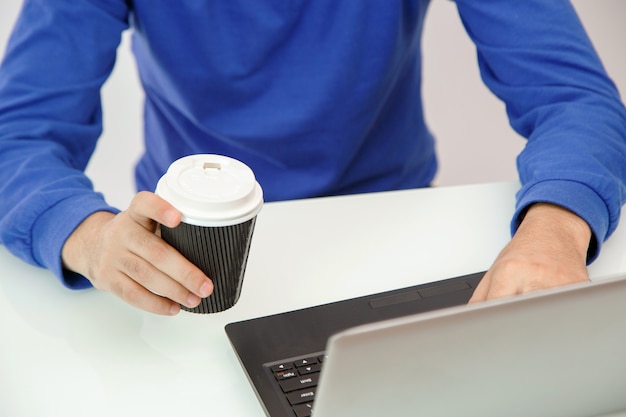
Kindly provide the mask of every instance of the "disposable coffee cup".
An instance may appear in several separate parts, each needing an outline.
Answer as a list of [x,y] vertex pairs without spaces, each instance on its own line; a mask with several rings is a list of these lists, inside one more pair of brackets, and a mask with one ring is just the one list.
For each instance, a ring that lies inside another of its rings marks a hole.
[[156,193],[182,213],[182,223],[173,229],[161,225],[161,234],[162,238],[203,271],[213,282],[215,291],[208,297],[203,299],[197,308],[180,307],[184,310],[203,314],[220,312],[232,307],[238,301],[241,291],[256,218],[263,205],[262,189],[256,180],[253,171],[242,162],[225,156],[209,154],[199,154],[181,158],[172,163],[165,174],[157,183]]

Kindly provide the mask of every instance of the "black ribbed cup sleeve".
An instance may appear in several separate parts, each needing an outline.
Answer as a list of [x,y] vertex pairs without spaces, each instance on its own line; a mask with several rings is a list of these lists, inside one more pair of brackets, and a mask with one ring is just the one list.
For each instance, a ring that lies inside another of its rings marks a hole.
[[175,248],[189,260],[201,269],[214,282],[214,292],[208,297],[203,299],[198,307],[191,309],[181,305],[184,310],[196,313],[213,313],[225,310],[233,306],[239,298],[242,286],[250,246],[256,218],[237,225],[218,227],[204,227],[182,223],[174,229],[161,225],[161,234],[163,239]]

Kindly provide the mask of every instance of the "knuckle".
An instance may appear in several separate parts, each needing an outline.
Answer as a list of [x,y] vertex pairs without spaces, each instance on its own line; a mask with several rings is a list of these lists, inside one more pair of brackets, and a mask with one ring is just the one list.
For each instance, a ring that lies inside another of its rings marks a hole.
[[192,284],[200,280],[197,278],[199,278],[195,267],[194,268],[190,265],[184,267],[182,271],[181,272],[181,277],[183,281],[183,282]]
[[136,306],[140,305],[141,298],[142,294],[138,287],[131,285],[124,285],[120,282],[118,282],[113,285],[113,292],[121,299],[129,304]]
[[171,309],[169,302],[156,295],[151,293],[142,286],[132,281],[127,281],[121,280],[112,283],[109,287],[109,291],[128,304],[149,312],[166,315]]
[[108,287],[109,292],[110,292],[115,295],[122,299],[124,299],[124,287],[121,281],[114,281],[109,284],[109,289]]
[[131,247],[135,248],[134,251],[139,254],[145,254],[144,257],[157,260],[164,260],[168,255],[169,249],[163,240],[153,233],[142,230],[137,230],[129,237]]
[[130,207],[137,207],[150,200],[152,193],[151,193],[147,191],[139,191],[133,198],[130,203]]
[[186,287],[194,290],[199,288],[203,284],[206,279],[205,274],[193,264],[189,263],[189,265],[183,269],[182,274],[181,272],[182,281],[181,283]]
[[154,254],[157,259],[163,259],[169,256],[172,250],[170,246],[166,242],[159,238],[153,236],[151,243],[151,250],[154,251]]
[[130,277],[134,280],[140,282],[146,282],[149,277],[149,273],[148,268],[145,263],[135,258],[126,258],[122,263],[124,272]]

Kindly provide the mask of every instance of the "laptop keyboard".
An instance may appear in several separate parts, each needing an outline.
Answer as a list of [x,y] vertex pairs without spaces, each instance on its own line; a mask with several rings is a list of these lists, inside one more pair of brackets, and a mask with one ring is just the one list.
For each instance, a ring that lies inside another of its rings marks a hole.
[[321,368],[325,357],[323,352],[317,354],[295,359],[283,361],[267,365],[267,367],[272,374],[276,382],[283,394],[288,405],[293,411],[295,417],[310,417],[312,413],[313,403],[316,393],[316,388],[319,380]]

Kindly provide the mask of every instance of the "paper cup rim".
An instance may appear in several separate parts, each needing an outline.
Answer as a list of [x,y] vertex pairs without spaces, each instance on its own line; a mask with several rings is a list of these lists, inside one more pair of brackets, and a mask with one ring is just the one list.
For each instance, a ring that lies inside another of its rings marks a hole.
[[[263,205],[263,192],[252,171],[249,167],[240,161],[226,156],[210,154],[197,154],[181,158],[173,162],[158,182],[155,193],[170,203],[181,213],[183,223],[206,227],[219,227],[243,223],[257,216]],[[226,191],[223,196],[209,196],[204,192],[191,191],[186,181],[191,180],[200,180],[199,185],[205,187],[214,185],[218,188],[223,188],[223,181],[229,182],[236,187],[234,192]],[[212,173],[209,179],[205,178],[202,171],[207,164],[219,164],[224,167],[224,171]]]

